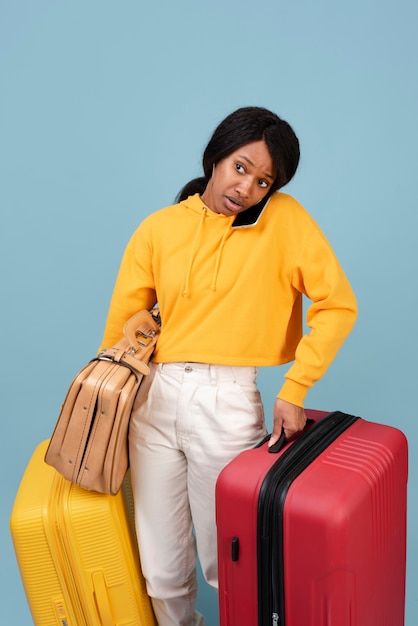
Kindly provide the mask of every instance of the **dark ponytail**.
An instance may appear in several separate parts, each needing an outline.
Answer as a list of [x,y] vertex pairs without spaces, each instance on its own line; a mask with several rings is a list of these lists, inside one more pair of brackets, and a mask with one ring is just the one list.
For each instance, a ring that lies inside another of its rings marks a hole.
[[269,191],[269,195],[282,187],[292,179],[297,169],[300,157],[300,150],[298,138],[289,124],[267,109],[260,107],[244,107],[235,111],[224,119],[215,130],[204,152],[202,165],[203,165],[204,176],[188,182],[181,190],[176,199],[179,202],[196,193],[203,194],[211,177],[214,165],[242,146],[255,141],[264,140],[272,158],[276,174],[275,179]]
[[187,182],[178,194],[176,198],[176,202],[180,202],[188,197],[197,193],[201,196],[204,192],[209,181],[204,177],[199,177]]

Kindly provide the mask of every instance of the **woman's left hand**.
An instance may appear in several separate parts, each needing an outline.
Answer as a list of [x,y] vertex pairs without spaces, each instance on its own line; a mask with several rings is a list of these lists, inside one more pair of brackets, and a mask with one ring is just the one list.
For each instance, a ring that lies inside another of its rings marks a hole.
[[307,419],[303,407],[298,406],[277,398],[274,405],[274,418],[273,431],[268,445],[269,447],[278,441],[283,428],[287,440],[289,439],[298,432],[302,431],[306,424]]

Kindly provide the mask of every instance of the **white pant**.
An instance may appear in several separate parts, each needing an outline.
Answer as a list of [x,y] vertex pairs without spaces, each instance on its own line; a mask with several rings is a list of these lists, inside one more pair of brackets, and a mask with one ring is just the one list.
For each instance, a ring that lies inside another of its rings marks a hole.
[[142,568],[159,626],[181,626],[204,625],[203,618],[195,610],[197,588],[196,579],[196,546],[205,578],[212,586],[217,587],[217,555],[215,509],[215,484],[220,470],[241,451],[252,447],[266,435],[263,406],[256,384],[257,369],[248,367],[235,367],[190,363],[170,363],[166,364],[151,364],[151,374],[144,379],[134,405],[129,433],[131,473],[134,493],[137,533],[139,542]]

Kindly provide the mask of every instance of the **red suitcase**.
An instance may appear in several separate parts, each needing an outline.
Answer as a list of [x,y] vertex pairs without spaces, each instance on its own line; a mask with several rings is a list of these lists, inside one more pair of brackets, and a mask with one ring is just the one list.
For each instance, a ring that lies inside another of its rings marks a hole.
[[314,422],[295,441],[285,444],[277,454],[268,454],[266,441],[259,447],[242,453],[221,472],[216,487],[218,541],[220,626],[402,626],[404,621],[406,542],[407,441],[404,435],[397,429],[338,412],[330,414],[308,410],[307,415]]

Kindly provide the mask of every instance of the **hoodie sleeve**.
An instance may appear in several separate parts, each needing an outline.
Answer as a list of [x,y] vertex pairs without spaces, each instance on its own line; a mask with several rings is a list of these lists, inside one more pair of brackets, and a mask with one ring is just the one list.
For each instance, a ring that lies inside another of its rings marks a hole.
[[291,280],[293,287],[312,300],[307,312],[306,321],[310,331],[302,336],[296,350],[294,363],[285,375],[285,381],[277,397],[302,407],[308,389],[322,377],[354,325],[357,315],[357,305],[354,293],[331,247],[323,234],[318,227],[310,236],[300,252],[294,265]]
[[103,338],[100,349],[111,347],[123,337],[123,325],[133,314],[140,310],[152,308],[156,303],[156,296],[152,265],[152,248],[146,223],[144,221],[131,238],[125,250],[116,280],[110,304]]

